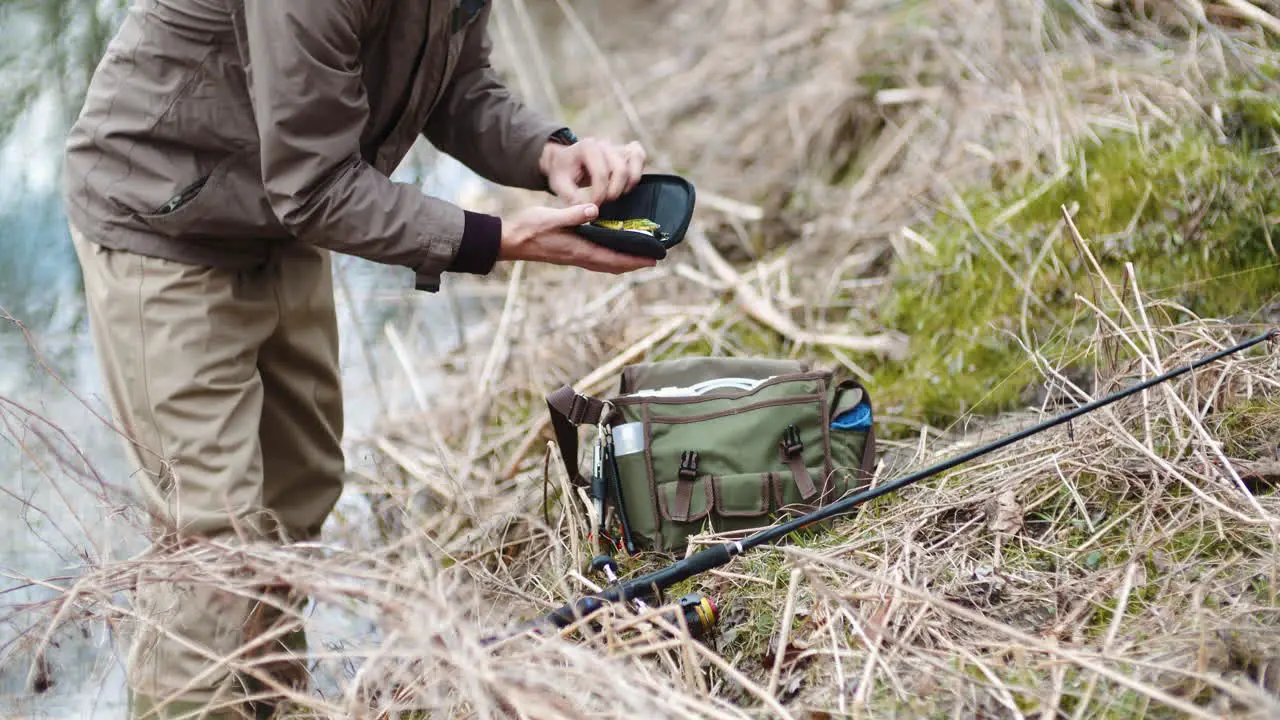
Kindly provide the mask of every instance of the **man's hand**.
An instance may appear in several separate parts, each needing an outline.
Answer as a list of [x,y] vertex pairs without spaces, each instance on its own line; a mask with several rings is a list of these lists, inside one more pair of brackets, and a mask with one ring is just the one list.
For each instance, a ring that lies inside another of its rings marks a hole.
[[589,203],[597,205],[613,200],[633,189],[639,181],[643,173],[647,157],[641,145],[636,141],[622,146],[590,138],[585,138],[570,146],[549,142],[544,148],[540,161],[540,169],[547,178],[550,189],[566,204]]
[[532,207],[503,220],[503,226],[499,260],[521,260],[579,267],[596,272],[619,274],[656,265],[656,260],[624,254],[597,245],[572,232],[571,228],[593,220],[599,212],[594,204],[580,204],[564,208]]

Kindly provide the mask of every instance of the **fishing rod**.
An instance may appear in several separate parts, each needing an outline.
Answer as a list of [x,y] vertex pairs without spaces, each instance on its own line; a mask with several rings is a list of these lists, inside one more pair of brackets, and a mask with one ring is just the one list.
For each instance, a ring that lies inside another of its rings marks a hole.
[[[604,607],[606,603],[631,601],[646,598],[661,597],[662,591],[686,579],[726,564],[736,557],[762,545],[770,544],[790,534],[846,512],[864,502],[891,493],[1046,430],[1064,423],[1276,337],[1280,329],[1274,329],[1269,332],[1108,396],[896,480],[853,495],[782,524],[767,528],[739,541],[726,542],[707,548],[664,568],[612,586],[563,606],[533,621],[519,625],[514,634],[550,625],[564,628]],[[706,631],[714,620],[714,605],[710,606],[711,614],[684,608],[690,604],[682,598],[681,604],[687,621],[699,631]],[[487,645],[499,639],[491,636],[483,642]],[[598,557],[594,564],[601,567],[605,564]]]

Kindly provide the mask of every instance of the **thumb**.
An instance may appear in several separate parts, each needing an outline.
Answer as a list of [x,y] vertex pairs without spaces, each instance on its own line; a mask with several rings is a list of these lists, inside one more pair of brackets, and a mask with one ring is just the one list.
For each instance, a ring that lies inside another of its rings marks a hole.
[[598,209],[596,205],[589,203],[560,208],[549,208],[549,212],[544,215],[543,226],[544,231],[577,226],[594,220],[598,215]]

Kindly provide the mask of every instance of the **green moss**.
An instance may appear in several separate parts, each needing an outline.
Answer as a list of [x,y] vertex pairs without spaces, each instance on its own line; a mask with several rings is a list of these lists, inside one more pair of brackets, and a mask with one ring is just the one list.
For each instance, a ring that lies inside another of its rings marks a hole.
[[1258,67],[1254,73],[1231,78],[1228,85],[1222,92],[1224,99],[1220,106],[1224,131],[1231,138],[1255,150],[1280,146],[1280,99],[1276,93],[1277,82],[1280,82],[1280,65],[1269,64]]
[[[1276,233],[1280,228],[1280,188],[1273,180],[1280,167],[1275,155],[1253,152],[1261,126],[1278,121],[1277,104],[1256,99],[1241,104],[1242,128],[1254,128],[1223,144],[1208,132],[1147,137],[1113,135],[1078,149],[1070,171],[1038,184],[993,182],[991,190],[966,197],[961,208],[940,209],[929,228],[916,229],[933,250],[915,250],[898,261],[880,321],[910,337],[910,353],[904,361],[880,364],[874,372],[882,406],[894,413],[942,425],[967,412],[992,413],[1019,405],[1028,386],[1043,378],[1020,342],[1028,342],[1053,365],[1087,367],[1094,359],[1080,350],[1097,328],[1093,311],[1074,297],[1078,294],[1108,312],[1116,305],[1062,225],[1062,208],[1072,208],[1072,221],[1111,282],[1124,293],[1126,263],[1132,263],[1144,295],[1179,304],[1202,317],[1245,317],[1280,294]],[[1155,324],[1189,319],[1167,305],[1148,309]]]
[[723,328],[726,347],[721,349],[737,356],[785,357],[786,338],[770,328],[765,327],[750,318],[742,317]]
[[1208,429],[1224,443],[1224,451],[1229,457],[1251,459],[1273,459],[1277,450],[1277,440],[1280,436],[1280,397],[1262,397],[1222,408],[1207,418]]
[[1210,524],[1185,530],[1175,535],[1160,548],[1175,562],[1194,562],[1200,565],[1218,564],[1235,560],[1236,558],[1251,559],[1257,558],[1261,552],[1269,552],[1271,545],[1265,537],[1256,536],[1250,537],[1242,534],[1220,533],[1217,527]]
[[[1086,626],[1086,635],[1093,638],[1103,637],[1108,631],[1113,620],[1118,603],[1118,597],[1114,595],[1104,598],[1095,606]],[[1146,583],[1139,586],[1131,588],[1126,603],[1124,613],[1127,618],[1139,617],[1147,604],[1159,599],[1160,587],[1159,583]]]
[[[958,657],[950,660],[946,673],[934,676],[941,682],[951,684],[954,677],[962,677],[970,681],[963,695],[954,692],[911,693],[911,678],[904,679],[909,689],[905,697],[899,696],[890,683],[878,683],[869,696],[873,716],[925,718],[980,717],[1005,717],[1010,711],[1002,702],[1005,689],[1021,713],[1028,717],[1052,716],[1063,717],[1079,716],[1103,720],[1168,719],[1183,717],[1177,710],[1151,699],[1145,694],[1107,680],[1084,668],[1064,666],[1060,680],[1050,676],[1046,665],[1032,665],[1022,668],[984,658],[985,668],[967,659]],[[996,690],[988,671],[998,677],[1000,690]],[[1057,704],[1049,705],[1050,696],[1055,698]]]

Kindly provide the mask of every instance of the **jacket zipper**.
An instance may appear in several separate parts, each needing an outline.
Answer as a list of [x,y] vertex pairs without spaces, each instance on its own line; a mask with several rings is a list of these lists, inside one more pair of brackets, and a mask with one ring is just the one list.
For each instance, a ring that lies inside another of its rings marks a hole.
[[191,200],[195,198],[207,183],[210,177],[205,176],[180,191],[163,205],[153,211],[153,214],[160,215],[170,214],[187,205]]

